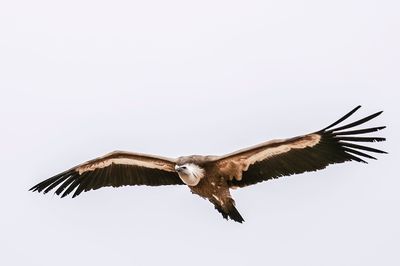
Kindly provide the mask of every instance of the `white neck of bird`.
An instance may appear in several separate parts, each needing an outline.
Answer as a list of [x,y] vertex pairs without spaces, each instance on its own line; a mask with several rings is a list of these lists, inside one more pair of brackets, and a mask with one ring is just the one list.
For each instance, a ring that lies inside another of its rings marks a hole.
[[191,186],[196,186],[204,176],[205,172],[204,169],[195,164],[190,163],[180,166],[182,167],[186,167],[186,169],[184,169],[178,173],[181,179],[186,185]]

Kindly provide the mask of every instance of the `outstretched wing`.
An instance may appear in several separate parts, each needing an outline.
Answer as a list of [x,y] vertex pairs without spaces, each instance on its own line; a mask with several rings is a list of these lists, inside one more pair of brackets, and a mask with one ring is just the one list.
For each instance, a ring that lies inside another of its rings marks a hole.
[[171,185],[183,184],[183,183],[174,169],[175,164],[175,160],[161,157],[117,151],[79,165],[46,180],[34,186],[29,190],[46,193],[56,188],[55,193],[64,197],[74,191],[73,198],[84,191],[93,190],[108,186],[117,187],[131,185],[146,185],[150,186]]
[[357,144],[359,142],[375,142],[384,141],[386,138],[376,137],[360,137],[359,134],[371,133],[386,128],[384,127],[376,127],[354,130],[347,130],[365,123],[383,113],[379,112],[354,122],[346,125],[334,128],[349,117],[362,106],[358,106],[333,124],[315,133],[284,140],[277,140],[268,142],[223,156],[215,162],[223,175],[230,178],[228,181],[231,187],[243,187],[270,179],[295,174],[322,169],[330,164],[341,163],[347,161],[367,162],[361,158],[376,159],[366,152],[379,153],[387,153],[380,150]]

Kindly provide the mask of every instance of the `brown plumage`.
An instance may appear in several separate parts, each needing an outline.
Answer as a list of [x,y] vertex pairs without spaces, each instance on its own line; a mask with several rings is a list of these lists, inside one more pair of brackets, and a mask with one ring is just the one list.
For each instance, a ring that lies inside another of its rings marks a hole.
[[322,169],[331,164],[349,161],[367,162],[361,158],[377,159],[367,153],[387,153],[377,149],[358,144],[360,142],[375,142],[384,141],[386,138],[376,137],[362,137],[358,135],[375,132],[386,127],[376,127],[361,129],[352,129],[368,121],[383,113],[379,112],[349,124],[334,128],[349,117],[361,107],[358,106],[333,124],[317,132],[289,139],[270,141],[223,156],[185,156],[174,159],[142,154],[117,151],[79,165],[46,180],[34,186],[29,190],[46,193],[55,188],[55,194],[64,197],[73,192],[72,197],[77,197],[80,193],[108,186],[147,185],[151,186],[170,185],[187,185],[193,193],[209,200],[221,214],[225,218],[240,222],[245,221],[235,207],[235,203],[230,194],[230,188],[243,187],[274,178]]

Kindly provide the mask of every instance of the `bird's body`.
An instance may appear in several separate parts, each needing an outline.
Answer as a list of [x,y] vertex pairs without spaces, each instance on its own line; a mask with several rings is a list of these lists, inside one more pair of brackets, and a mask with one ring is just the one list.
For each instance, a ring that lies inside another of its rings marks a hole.
[[[180,177],[184,183],[188,185],[192,193],[209,200],[222,215],[226,218],[230,217],[234,220],[240,222],[244,221],[244,220],[236,209],[234,200],[231,197],[229,185],[227,181],[227,175],[221,171],[221,169],[216,165],[215,161],[219,158],[215,156],[205,156],[193,155],[191,156],[186,156],[178,158],[176,168]],[[198,179],[194,183],[190,184],[185,181],[188,180]],[[191,175],[195,176],[195,178],[187,178]]]
[[230,193],[230,189],[243,187],[274,178],[322,169],[328,165],[348,161],[366,162],[361,158],[376,159],[365,152],[384,153],[386,152],[354,143],[384,141],[384,138],[376,137],[361,137],[357,135],[371,133],[382,129],[385,127],[378,127],[354,130],[346,130],[362,124],[378,116],[380,112],[341,127],[333,128],[353,114],[361,107],[359,106],[339,120],[322,130],[309,134],[289,139],[270,141],[222,156],[203,156],[197,155],[180,157],[175,159],[143,154],[117,151],[79,165],[46,180],[31,188],[31,190],[46,193],[52,189],[56,189],[55,193],[63,197],[73,192],[74,197],[85,191],[94,190],[106,186],[147,185],[151,186],[168,185],[186,185],[190,188],[191,192],[209,200],[224,217],[240,222],[245,221],[236,208],[235,203]]

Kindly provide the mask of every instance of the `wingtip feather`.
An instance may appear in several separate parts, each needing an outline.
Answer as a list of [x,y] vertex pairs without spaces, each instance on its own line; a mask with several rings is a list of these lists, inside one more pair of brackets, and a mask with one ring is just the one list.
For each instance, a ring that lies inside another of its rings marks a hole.
[[321,130],[320,132],[323,132],[339,124],[348,118],[352,115],[359,109],[361,108],[361,105],[359,105],[353,109],[342,117],[333,123]]

